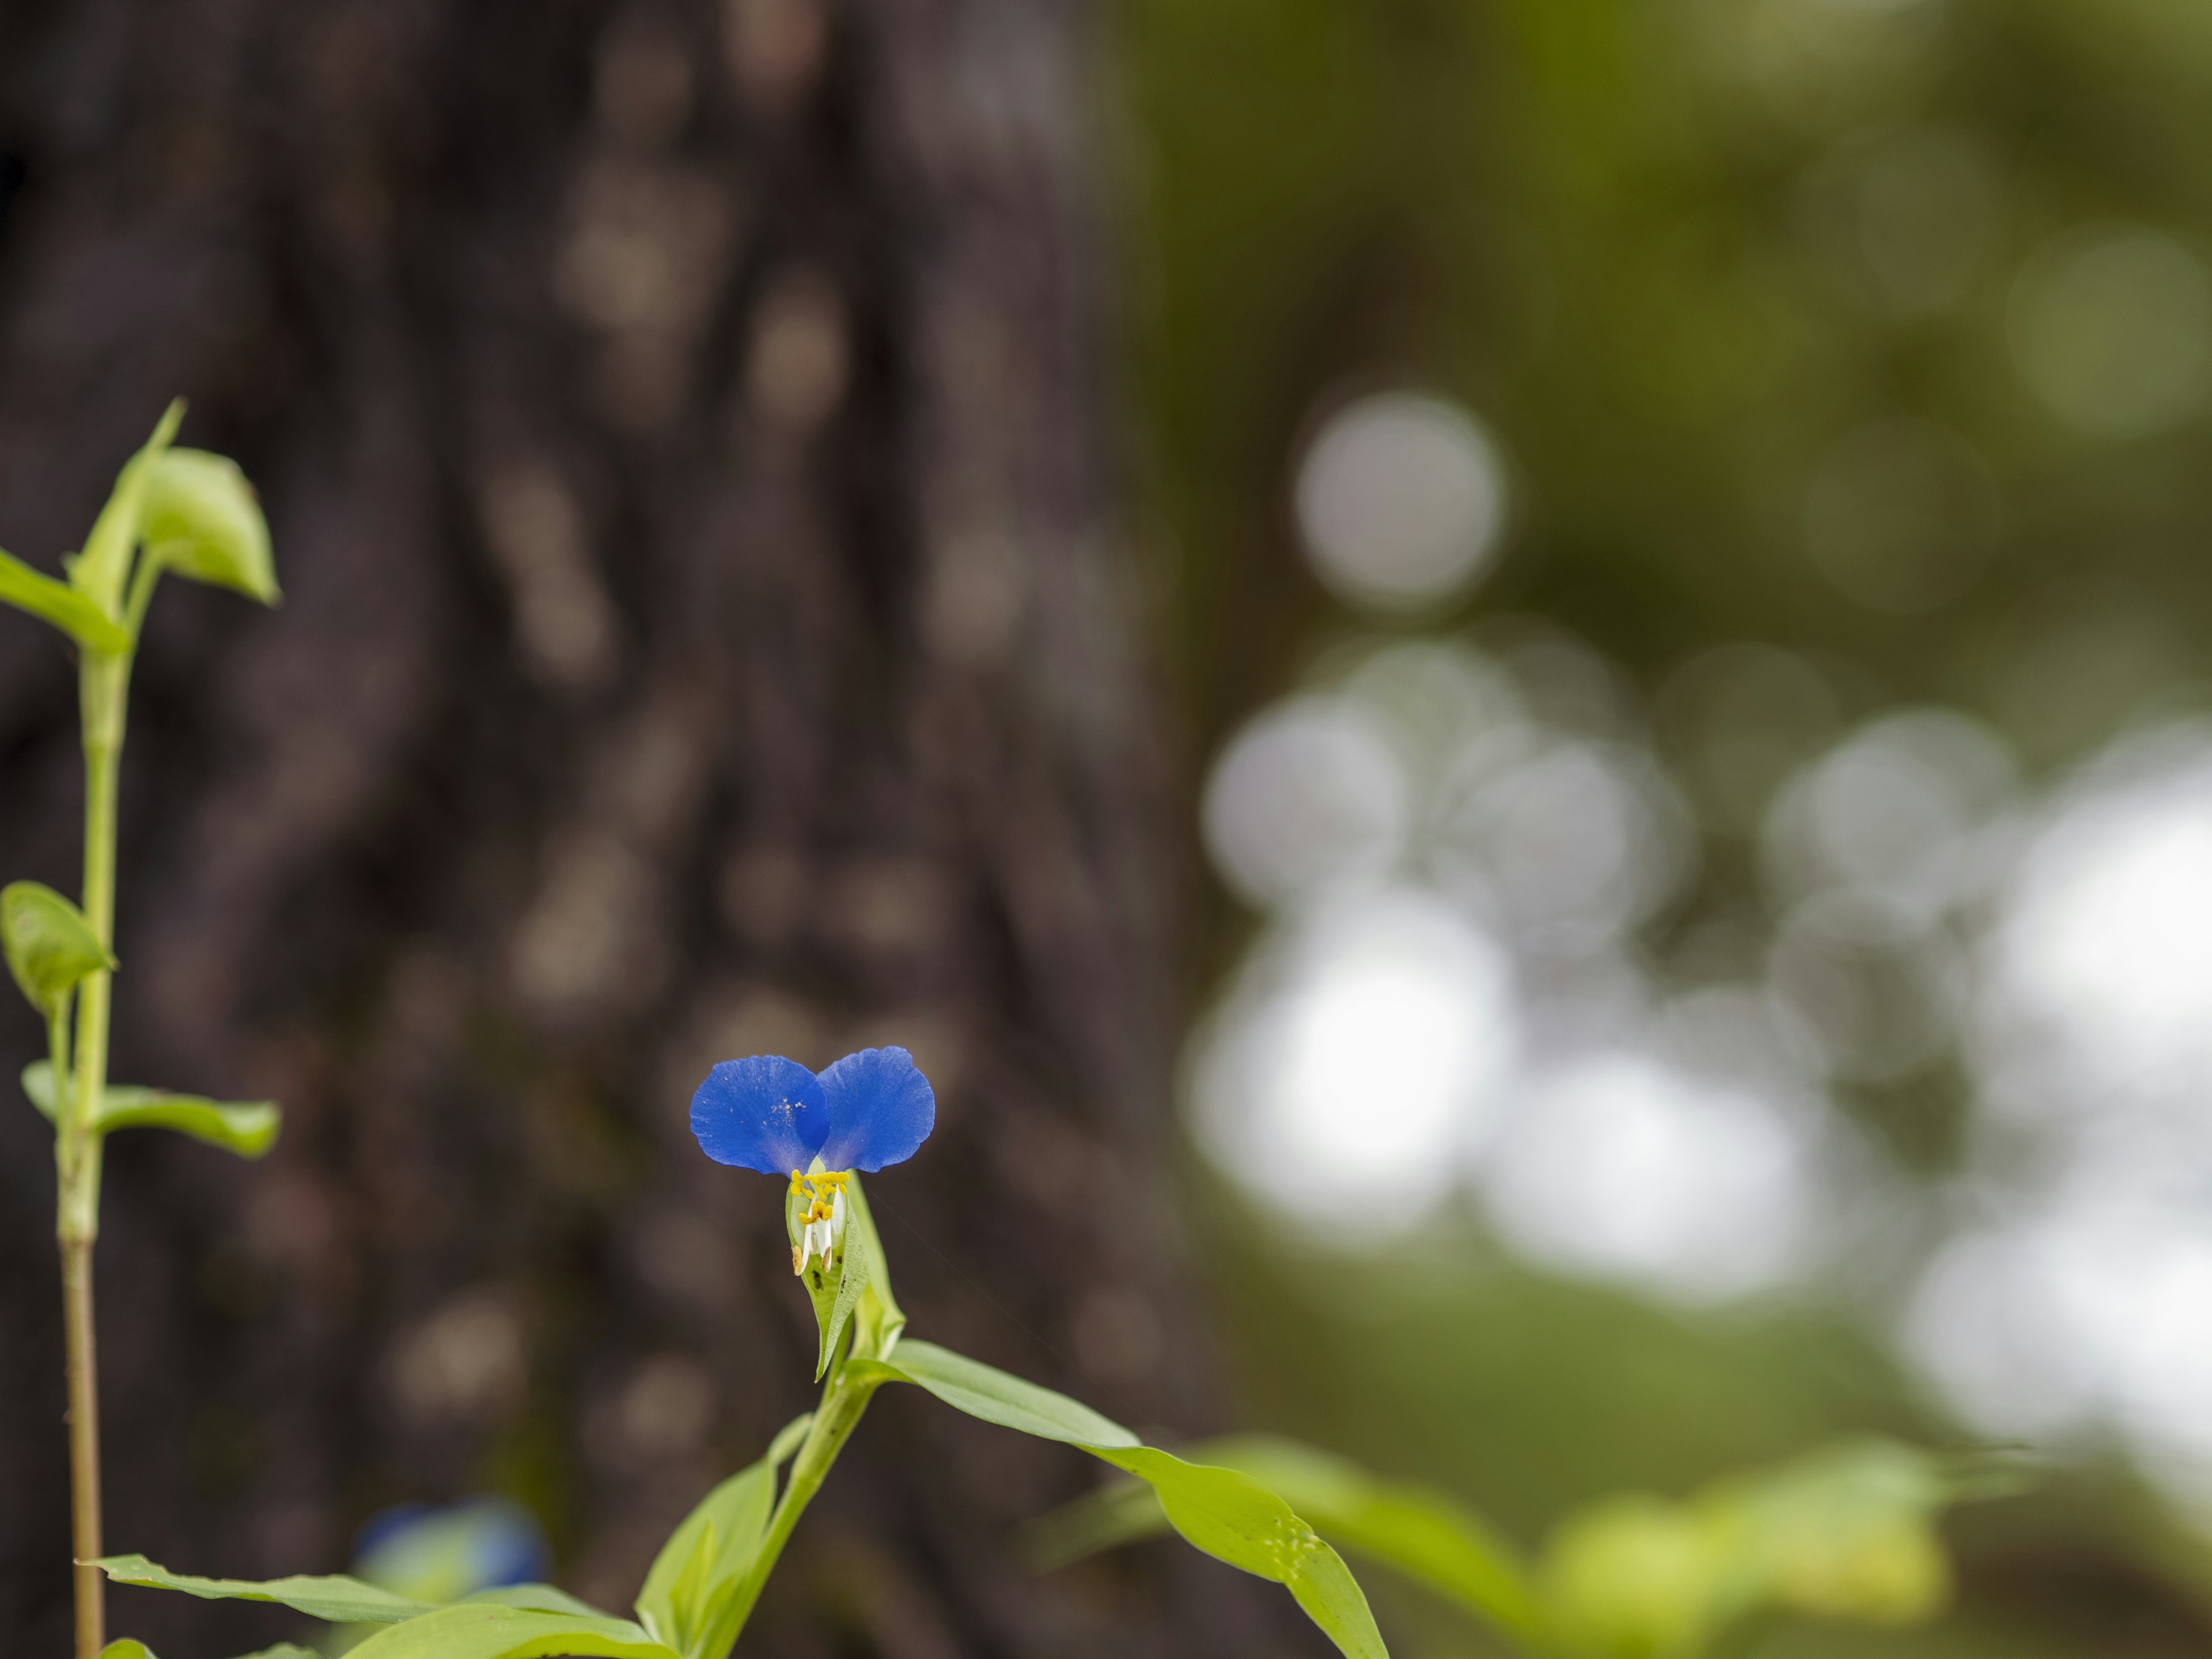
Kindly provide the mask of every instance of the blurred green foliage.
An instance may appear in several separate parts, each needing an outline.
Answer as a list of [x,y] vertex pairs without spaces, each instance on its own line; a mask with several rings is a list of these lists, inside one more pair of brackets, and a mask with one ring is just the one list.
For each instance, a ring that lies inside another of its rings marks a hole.
[[[1542,618],[1589,641],[1662,704],[1656,740],[1694,788],[1700,759],[1664,718],[1669,676],[1698,653],[1732,641],[1773,641],[1820,665],[1850,720],[1900,702],[1944,702],[1990,723],[2034,772],[2049,773],[2148,712],[2198,704],[2212,611],[2206,403],[2170,394],[2192,340],[2137,321],[2072,328],[2068,298],[2099,276],[2083,246],[2212,251],[2212,9],[2186,0],[1674,0],[1644,7],[1595,0],[1137,0],[1119,13],[1142,520],[1194,781],[1229,730],[1358,625],[1310,576],[1295,546],[1287,491],[1301,437],[1335,398],[1394,384],[1436,387],[1487,422],[1515,468],[1516,520],[1499,568],[1439,629],[1507,614]],[[1846,1434],[1955,1437],[1917,1395],[1848,1309],[1768,1304],[1693,1317],[1523,1273],[1467,1228],[1421,1243],[1402,1274],[1308,1256],[1216,1193],[1206,1237],[1253,1418],[1460,1492],[1524,1537],[1612,1491],[1674,1491]],[[2212,1629],[2212,1577],[2202,1547],[2122,1474],[2065,1480],[1962,1522],[1960,1610],[1910,1638],[1766,1625],[1741,1640],[1761,1654],[2194,1653]],[[1972,495],[1941,547],[1917,545],[1883,484],[1882,434],[1937,431]],[[1938,1072],[1851,1102],[1911,1165],[1942,1164],[1964,1084]],[[1702,920],[1756,908],[1747,828],[1711,811],[1703,877],[1648,942],[1656,963]],[[1662,1547],[1665,1512],[1608,1510],[1578,1546],[1608,1580]],[[1201,1003],[1251,933],[1252,921],[1212,886],[1188,989]],[[1413,1601],[1394,1607],[1411,1654],[1466,1651],[1465,1628]],[[1929,1559],[1912,1545],[1866,1570],[1902,1606],[1933,1591]]]

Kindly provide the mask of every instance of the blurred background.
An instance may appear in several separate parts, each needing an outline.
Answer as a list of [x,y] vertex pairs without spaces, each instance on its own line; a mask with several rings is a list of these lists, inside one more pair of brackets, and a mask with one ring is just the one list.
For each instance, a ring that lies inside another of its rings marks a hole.
[[[289,603],[264,617],[210,592],[164,593],[141,672],[127,771],[118,1073],[285,1103],[285,1139],[253,1170],[187,1145],[117,1148],[102,1253],[112,1543],[198,1571],[333,1571],[386,1504],[496,1495],[537,1516],[564,1585],[623,1604],[665,1527],[799,1408],[811,1334],[766,1192],[696,1158],[683,1109],[710,1060],[906,1042],[938,1083],[944,1128],[917,1162],[871,1186],[915,1328],[1164,1434],[1267,1427],[1451,1488],[1530,1545],[1577,1504],[1626,1487],[1668,1493],[1852,1432],[2034,1450],[2033,1490],[1956,1515],[1957,1609],[1904,1635],[1771,1623],[1740,1638],[1759,1655],[2189,1655],[2212,1638],[2212,14],[2186,0],[1133,0],[1113,9],[1015,0],[24,3],[0,22],[0,543],[52,568],[172,392],[193,398],[185,440],[236,454],[264,492]],[[1036,1580],[1009,1529],[1089,1481],[1076,1462],[885,1399],[763,1613],[786,1654],[1317,1652],[1270,1594],[1158,1545]],[[59,1650],[64,1459],[44,1126],[0,1113],[0,1622]],[[67,659],[27,621],[0,631],[0,845],[9,873],[75,884],[75,719]],[[190,1646],[286,1635],[269,1617],[118,1592],[120,1627]],[[1398,1652],[1489,1651],[1455,1615],[1372,1577]],[[0,1047],[28,1060],[39,1033],[10,1011]]]

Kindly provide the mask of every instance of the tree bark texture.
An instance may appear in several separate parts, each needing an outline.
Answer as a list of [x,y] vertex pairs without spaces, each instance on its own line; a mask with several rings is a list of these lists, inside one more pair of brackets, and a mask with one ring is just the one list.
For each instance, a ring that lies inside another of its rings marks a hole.
[[[914,1328],[1154,1428],[1217,1427],[1163,1170],[1173,965],[1164,763],[1108,490],[1087,9],[1067,0],[18,0],[0,12],[0,142],[15,188],[0,232],[0,545],[53,569],[170,395],[191,397],[183,441],[236,455],[264,495],[287,598],[274,613],[173,581],[155,602],[125,755],[116,1078],[283,1103],[285,1133],[264,1165],[152,1135],[112,1147],[100,1262],[110,1547],[187,1570],[253,1577],[343,1568],[353,1528],[385,1504],[507,1491],[548,1522],[570,1589],[625,1607],[664,1531],[811,1399],[811,1317],[789,1273],[776,1183],[702,1158],[685,1123],[690,1089],[715,1058],[907,1043],[938,1083],[941,1127],[918,1159],[870,1184]],[[785,1655],[1237,1654],[1311,1648],[1277,1591],[1164,1545],[1042,1581],[1021,1566],[1014,1527],[1094,1479],[1079,1455],[988,1430],[909,1391],[882,1396],[801,1533],[744,1647]],[[25,1653],[64,1651],[69,1590],[58,1313],[46,1126],[20,1103],[0,1110],[0,1626]],[[81,781],[69,663],[54,635],[0,616],[0,860],[73,891]],[[111,1624],[169,1656],[224,1655],[296,1632],[283,1612],[118,1590]],[[0,1014],[9,1066],[40,1052],[33,1020]]]

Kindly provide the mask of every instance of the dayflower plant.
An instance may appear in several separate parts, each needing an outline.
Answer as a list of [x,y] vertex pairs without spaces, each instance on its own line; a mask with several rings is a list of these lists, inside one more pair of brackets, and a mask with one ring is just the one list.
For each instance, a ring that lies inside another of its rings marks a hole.
[[726,1659],[800,1516],[881,1385],[906,1382],[982,1420],[1076,1446],[1150,1485],[1170,1525],[1203,1552],[1285,1586],[1314,1620],[1351,1659],[1389,1659],[1363,1592],[1338,1553],[1279,1495],[1246,1473],[1178,1459],[1073,1400],[926,1342],[908,1339],[860,1178],[912,1158],[935,1125],[934,1091],[906,1049],[885,1047],[847,1055],[818,1075],[783,1056],[754,1056],[716,1064],[693,1097],[691,1127],[708,1157],[781,1180],[793,1263],[814,1304],[820,1335],[817,1376],[828,1378],[819,1407],[784,1428],[761,1458],[715,1487],[663,1546],[636,1600],[635,1622],[603,1613],[543,1584],[490,1590],[435,1608],[348,1577],[295,1578],[260,1583],[185,1577],[135,1556],[100,1563],[114,1580],[209,1596],[275,1601],[324,1619],[389,1626],[352,1650],[352,1659],[520,1659],[553,1653],[621,1659]]
[[[1569,1526],[1540,1564],[1522,1561],[1482,1520],[1444,1498],[1279,1443],[1218,1442],[1201,1462],[1179,1459],[1074,1401],[924,1341],[908,1340],[860,1180],[915,1157],[935,1127],[935,1093],[904,1048],[852,1053],[818,1074],[783,1056],[754,1056],[716,1064],[693,1096],[690,1123],[707,1156],[781,1182],[792,1262],[817,1316],[819,1405],[779,1431],[760,1458],[717,1485],[661,1547],[627,1620],[538,1583],[459,1594],[453,1552],[476,1562],[485,1511],[450,1513],[358,1577],[296,1577],[262,1583],[179,1576],[138,1556],[100,1557],[90,1272],[104,1136],[125,1127],[164,1126],[251,1157],[266,1151],[278,1127],[274,1105],[225,1103],[112,1084],[106,1076],[117,774],[131,659],[156,582],[167,572],[275,601],[267,534],[252,491],[230,462],[171,446],[180,405],[130,465],[62,582],[0,554],[0,601],[53,623],[78,649],[88,762],[84,904],[28,882],[0,888],[0,954],[47,1026],[49,1056],[24,1071],[25,1093],[55,1123],[69,1360],[80,1659],[152,1659],[137,1641],[101,1642],[100,1572],[116,1582],[282,1605],[337,1625],[374,1628],[352,1659],[726,1659],[795,1526],[881,1385],[904,1382],[981,1420],[1077,1447],[1144,1483],[1110,1489],[1060,1517],[1063,1555],[1169,1525],[1203,1552],[1286,1587],[1318,1626],[1352,1659],[1388,1659],[1363,1592],[1324,1534],[1442,1590],[1526,1651],[1592,1659],[1685,1659],[1755,1604],[1902,1622],[1939,1607],[1948,1580],[1929,1517],[1963,1491],[1900,1449],[1874,1448],[1718,1490],[1686,1506],[1614,1503]],[[1657,1613],[1647,1604],[1654,1551],[1689,1565]],[[314,1659],[287,1644],[250,1659]]]

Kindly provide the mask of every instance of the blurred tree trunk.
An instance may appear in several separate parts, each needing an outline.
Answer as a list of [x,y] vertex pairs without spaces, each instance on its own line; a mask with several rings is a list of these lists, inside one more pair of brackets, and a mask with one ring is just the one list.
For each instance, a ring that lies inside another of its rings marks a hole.
[[[1136,645],[1137,604],[1107,508],[1086,11],[1057,0],[666,0],[666,3],[23,0],[0,16],[0,142],[21,180],[0,234],[0,544],[52,568],[173,392],[193,398],[184,441],[237,455],[265,495],[288,599],[274,614],[174,583],[155,605],[126,756],[118,1076],[284,1103],[285,1137],[264,1166],[150,1137],[114,1148],[100,1259],[111,1543],[186,1569],[254,1576],[343,1567],[353,1527],[388,1502],[508,1491],[547,1519],[571,1588],[625,1606],[665,1528],[810,1399],[811,1316],[789,1277],[774,1183],[705,1162],[684,1123],[690,1088],[714,1058],[779,1050],[817,1065],[864,1042],[905,1042],[939,1083],[941,1130],[918,1160],[872,1186],[915,1328],[1145,1424],[1207,1428],[1206,1342],[1183,1295],[1163,1169],[1171,963],[1164,758]],[[1092,1479],[1086,1460],[887,1395],[802,1533],[748,1645],[784,1654],[1250,1653],[1291,1629],[1277,1593],[1164,1547],[1043,1582],[1021,1569],[1010,1529]],[[1,1111],[0,1622],[26,1651],[61,1651],[66,1601],[58,1316],[44,1127],[25,1107]],[[0,618],[0,848],[6,870],[75,888],[79,787],[70,665],[35,623]],[[178,1654],[226,1652],[291,1633],[289,1614],[119,1591],[114,1625]],[[0,1021],[9,1066],[37,1052],[27,1013]]]

